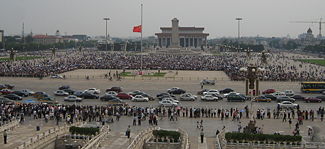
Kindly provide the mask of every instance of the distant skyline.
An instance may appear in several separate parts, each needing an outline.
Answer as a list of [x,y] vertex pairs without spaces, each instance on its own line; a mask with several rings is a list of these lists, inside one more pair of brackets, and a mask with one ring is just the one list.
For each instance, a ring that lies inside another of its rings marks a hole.
[[[86,34],[92,36],[101,36],[105,35],[105,24],[104,17],[109,17],[108,30],[111,37],[137,37],[141,34],[132,32],[133,26],[140,25],[140,5],[143,4],[143,32],[144,36],[154,36],[155,33],[160,32],[160,27],[169,27],[173,18],[178,18],[181,26],[188,26],[205,27],[205,32],[210,34],[208,38],[225,37],[237,37],[237,23],[235,18],[240,17],[244,19],[241,22],[241,36],[250,37],[256,36],[265,37],[284,37],[288,35],[292,38],[296,38],[300,34],[306,32],[309,27],[313,30],[313,34],[317,36],[319,32],[319,25],[308,23],[290,23],[290,21],[318,21],[322,16],[325,22],[325,0],[224,0],[91,0],[1,0],[0,7],[0,30],[5,30],[5,35],[21,35],[23,21],[25,25],[25,35],[30,33],[31,31],[35,34],[46,34],[54,35],[57,29],[62,35],[66,34]],[[325,36],[325,30],[321,32]]]

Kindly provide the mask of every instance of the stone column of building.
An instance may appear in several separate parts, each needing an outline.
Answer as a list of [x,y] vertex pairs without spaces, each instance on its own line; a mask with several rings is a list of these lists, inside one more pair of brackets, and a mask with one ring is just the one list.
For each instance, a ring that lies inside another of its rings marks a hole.
[[179,20],[175,18],[172,20],[172,37],[171,41],[172,39],[171,47],[174,48],[178,48],[180,47],[179,44],[180,46],[179,41],[180,43],[179,36],[179,25],[178,27]]

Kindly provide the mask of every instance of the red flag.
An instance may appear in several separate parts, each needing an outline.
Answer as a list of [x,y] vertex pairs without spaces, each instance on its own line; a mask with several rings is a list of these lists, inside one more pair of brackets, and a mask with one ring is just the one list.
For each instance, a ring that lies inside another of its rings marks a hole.
[[133,32],[142,32],[142,26],[140,25],[138,26],[134,26],[133,28]]

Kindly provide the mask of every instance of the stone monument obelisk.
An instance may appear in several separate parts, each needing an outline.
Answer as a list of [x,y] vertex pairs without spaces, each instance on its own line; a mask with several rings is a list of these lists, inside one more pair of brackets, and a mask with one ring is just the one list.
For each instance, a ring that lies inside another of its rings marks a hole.
[[171,35],[172,33],[171,42],[171,48],[180,48],[180,44],[179,33],[179,20],[177,18],[173,18],[175,19],[172,19],[172,31]]

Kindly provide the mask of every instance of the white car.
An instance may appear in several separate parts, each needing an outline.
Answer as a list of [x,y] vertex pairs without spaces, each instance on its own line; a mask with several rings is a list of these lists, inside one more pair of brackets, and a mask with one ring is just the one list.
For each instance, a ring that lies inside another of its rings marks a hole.
[[161,100],[163,101],[159,101],[159,105],[162,106],[171,107],[179,105],[178,104],[169,100]]
[[75,102],[81,102],[82,100],[82,98],[80,98],[74,95],[70,95],[66,97],[65,96],[64,101]]
[[287,96],[286,95],[284,92],[276,92],[271,94],[274,96],[277,97]]
[[56,75],[51,75],[50,78],[55,79],[63,79],[63,76],[55,74]]
[[180,100],[187,101],[195,101],[197,98],[198,97],[189,93],[185,93],[185,94],[180,95]]
[[94,94],[100,94],[100,89],[93,88],[89,88],[89,89],[84,91],[84,92]]
[[179,102],[179,101],[169,97],[161,99],[164,100],[166,100],[171,101],[178,104]]
[[213,94],[217,94],[217,95],[221,93],[219,91],[214,89],[211,89],[206,92],[203,92],[203,95],[211,94],[209,95]]
[[35,92],[27,89],[23,89],[23,90],[20,91],[27,94],[30,95],[31,95],[35,93]]
[[292,96],[296,93],[295,92],[291,90],[287,90],[284,92],[286,96]]
[[289,101],[284,101],[280,103],[278,103],[279,108],[297,108],[298,106],[298,104],[293,103]]
[[145,97],[144,97],[141,95],[137,95],[135,96],[130,100],[134,101],[138,101],[147,102],[149,101],[149,98]]
[[106,95],[117,96],[119,94],[113,91],[109,91],[104,94]]
[[54,92],[54,95],[59,96],[67,96],[70,94],[62,90],[58,90]]
[[201,96],[201,100],[206,101],[218,101],[219,98],[215,96],[211,95],[203,95],[205,96]]

